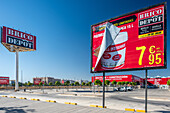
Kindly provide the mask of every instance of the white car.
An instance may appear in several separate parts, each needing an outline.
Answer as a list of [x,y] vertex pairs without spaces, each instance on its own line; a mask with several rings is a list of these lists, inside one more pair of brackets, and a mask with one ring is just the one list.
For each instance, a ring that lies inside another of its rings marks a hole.
[[132,91],[133,89],[133,87],[129,86],[127,88],[128,91]]

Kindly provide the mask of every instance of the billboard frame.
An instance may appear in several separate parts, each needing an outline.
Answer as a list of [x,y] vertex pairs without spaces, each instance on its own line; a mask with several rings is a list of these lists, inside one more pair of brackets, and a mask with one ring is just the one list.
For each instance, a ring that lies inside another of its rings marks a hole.
[[[143,70],[158,69],[166,69],[167,67],[167,2],[163,2],[161,3],[147,7],[137,10],[133,11],[129,13],[124,14],[119,16],[117,16],[113,18],[108,19],[104,21],[91,25],[91,48],[90,46],[91,52],[91,58],[90,69],[90,73],[96,73],[111,72],[115,72],[126,71],[130,71]],[[159,6],[160,5],[164,5],[164,66],[152,67],[135,68],[125,69],[112,70],[96,71],[92,71],[92,54],[93,56],[92,52],[94,51],[92,51],[93,45],[92,47],[93,43],[93,38],[92,31],[93,33],[92,28],[93,26],[101,24],[105,22],[107,22],[111,20],[119,18],[125,16],[136,13],[152,8]]]

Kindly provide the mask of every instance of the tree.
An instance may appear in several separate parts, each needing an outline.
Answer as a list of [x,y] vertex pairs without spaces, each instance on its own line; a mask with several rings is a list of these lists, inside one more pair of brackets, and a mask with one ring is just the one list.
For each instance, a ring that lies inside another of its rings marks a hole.
[[74,86],[74,83],[71,83],[71,86]]
[[132,82],[132,85],[135,86],[135,82]]
[[114,82],[113,80],[111,84],[113,85],[116,85],[117,82],[114,80]]
[[56,81],[55,84],[56,86],[60,86],[62,84],[58,81]]
[[130,83],[127,81],[124,83],[127,85]]
[[47,86],[47,83],[45,81],[44,86]]
[[76,81],[74,84],[76,85],[74,86],[79,86],[80,85],[79,82]]
[[121,85],[124,85],[125,84],[124,80],[122,83],[121,81]]
[[121,82],[117,82],[117,85],[121,85]]
[[82,86],[86,85],[85,84],[85,82],[82,82]]
[[67,86],[71,85],[70,84],[70,81],[66,81],[65,84]]
[[27,82],[26,82],[22,85],[27,86]]
[[107,79],[105,82],[106,85],[109,85],[110,83],[109,79],[108,81]]
[[19,82],[19,86],[22,86],[24,84],[20,83]]
[[168,84],[170,87],[170,78],[167,82],[167,86]]
[[96,81],[95,79],[95,83],[94,81],[95,85],[97,85],[101,86],[102,84],[102,82],[101,81],[97,79]]
[[129,85],[132,85],[132,82],[129,82]]
[[52,86],[53,85],[52,82],[49,82],[49,86]]
[[27,84],[28,86],[32,86],[33,85],[29,80]]
[[44,84],[41,82],[40,81],[39,86],[42,86]]
[[92,82],[88,82],[88,85],[91,86],[92,86]]
[[89,86],[89,83],[84,84],[87,86]]

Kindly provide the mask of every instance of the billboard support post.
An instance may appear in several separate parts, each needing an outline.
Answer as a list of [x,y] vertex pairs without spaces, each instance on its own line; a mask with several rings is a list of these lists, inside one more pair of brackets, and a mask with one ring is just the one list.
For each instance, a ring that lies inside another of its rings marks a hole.
[[145,73],[145,113],[147,113],[147,75],[148,73],[146,68]]
[[18,51],[16,51],[16,76],[15,87],[15,91],[18,91],[19,90],[18,83],[18,69],[19,71],[18,65],[18,61],[19,63],[18,58]]
[[94,93],[95,95],[95,81],[94,83],[95,79],[95,75],[94,73],[93,81]]
[[105,105],[105,72],[103,72],[103,109]]

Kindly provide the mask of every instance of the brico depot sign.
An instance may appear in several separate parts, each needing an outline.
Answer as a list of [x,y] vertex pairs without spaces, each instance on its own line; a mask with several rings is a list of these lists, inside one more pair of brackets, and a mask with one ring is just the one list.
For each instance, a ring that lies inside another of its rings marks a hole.
[[10,51],[13,52],[15,52],[15,48],[14,51],[11,50],[11,44],[14,48],[18,47],[20,48],[19,51],[32,51],[36,50],[36,36],[34,36],[30,34],[25,33],[11,28],[3,26],[2,31],[2,39],[1,41],[4,46]]
[[123,71],[142,69],[147,69],[166,68],[166,11],[166,2],[156,5],[133,12],[114,18],[95,24],[91,26],[91,73],[102,72]]
[[5,85],[9,84],[9,77],[0,77],[0,85]]

